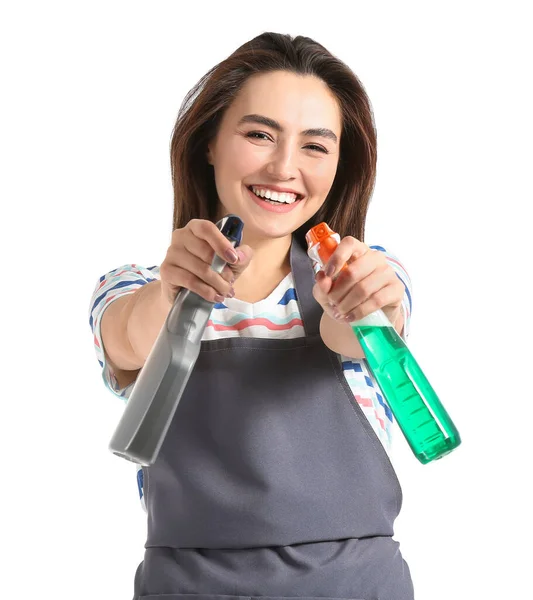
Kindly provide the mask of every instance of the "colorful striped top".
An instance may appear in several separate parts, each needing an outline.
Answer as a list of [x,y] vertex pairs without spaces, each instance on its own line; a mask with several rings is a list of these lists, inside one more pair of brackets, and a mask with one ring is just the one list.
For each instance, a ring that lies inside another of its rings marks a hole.
[[[202,339],[211,340],[227,337],[290,338],[305,336],[292,275],[290,272],[265,299],[252,304],[233,298],[227,298],[221,303],[215,304]],[[134,293],[140,286],[160,278],[159,266],[145,267],[135,264],[125,264],[101,276],[96,283],[89,307],[89,320],[97,358],[101,368],[104,385],[116,397],[122,398],[126,403],[134,386],[134,382],[124,388],[120,387],[104,353],[100,325],[103,312],[114,301],[124,295]],[[341,355],[344,376],[358,403],[386,450],[390,452],[393,416],[371,372],[365,359],[354,359]],[[404,296],[402,305],[405,321],[402,337],[406,342],[409,333],[412,305],[412,285],[409,275],[396,256],[381,246],[369,246],[384,253],[388,262],[404,285]],[[137,484],[142,506],[145,510],[142,482],[142,469],[137,464]]]

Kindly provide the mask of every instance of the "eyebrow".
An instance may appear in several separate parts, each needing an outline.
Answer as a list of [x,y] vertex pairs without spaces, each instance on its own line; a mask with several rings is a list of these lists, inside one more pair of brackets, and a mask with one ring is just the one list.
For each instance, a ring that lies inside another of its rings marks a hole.
[[[282,126],[275,120],[265,116],[257,114],[250,114],[244,116],[239,120],[238,125],[241,125],[245,123],[256,123],[264,125],[282,133],[283,129]],[[325,128],[311,128],[300,132],[305,136],[315,136],[327,138],[337,143],[338,139],[336,135],[332,130]]]

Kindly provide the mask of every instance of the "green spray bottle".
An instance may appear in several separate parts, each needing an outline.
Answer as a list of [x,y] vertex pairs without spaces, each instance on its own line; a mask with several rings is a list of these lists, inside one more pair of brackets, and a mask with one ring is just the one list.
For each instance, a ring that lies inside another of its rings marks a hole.
[[[461,441],[458,431],[414,357],[383,311],[379,309],[366,317],[350,324],[364,351],[369,367],[383,394],[399,426],[415,456],[423,465],[444,456],[460,445]],[[306,238],[308,246],[308,256],[323,268],[340,241],[340,236],[331,230],[326,223],[321,223],[308,231]]]

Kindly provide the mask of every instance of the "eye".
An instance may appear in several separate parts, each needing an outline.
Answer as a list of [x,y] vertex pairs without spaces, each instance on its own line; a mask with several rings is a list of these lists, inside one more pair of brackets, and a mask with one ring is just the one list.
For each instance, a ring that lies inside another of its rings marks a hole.
[[323,147],[320,146],[315,144],[311,144],[305,147],[310,148],[311,148],[320,152],[327,154],[329,153],[328,150]]
[[272,139],[266,133],[262,132],[253,131],[246,134],[246,137],[248,137],[256,139],[268,139],[266,140]]
[[[272,138],[267,134],[263,132],[257,131],[251,131],[246,134],[246,137],[256,139],[268,141],[272,141]],[[321,146],[314,144],[309,144],[304,148],[308,148],[314,151],[317,151],[325,154],[329,154],[329,151],[325,148]]]

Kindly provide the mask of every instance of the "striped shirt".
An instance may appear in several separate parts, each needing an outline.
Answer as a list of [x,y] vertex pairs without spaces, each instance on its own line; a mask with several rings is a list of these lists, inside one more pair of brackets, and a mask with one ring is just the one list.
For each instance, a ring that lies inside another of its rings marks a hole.
[[[223,302],[215,304],[201,340],[211,340],[229,337],[250,337],[287,339],[305,336],[292,275],[290,272],[265,299],[252,304],[233,298],[225,298]],[[100,325],[103,312],[111,303],[124,295],[134,293],[140,286],[160,278],[159,266],[145,267],[136,264],[125,264],[101,276],[96,283],[89,307],[89,322],[93,336],[95,352],[102,371],[102,377],[105,387],[115,396],[127,402],[135,382],[121,389],[103,351]],[[391,449],[393,416],[377,383],[370,371],[366,359],[354,359],[340,355],[344,376],[355,398],[387,452]],[[403,340],[408,341],[412,306],[412,286],[410,278],[405,269],[396,256],[381,246],[370,246],[370,248],[383,252],[388,262],[404,285],[404,296],[402,302],[404,321]],[[145,510],[142,481],[142,469],[137,464],[137,484],[142,506]]]

